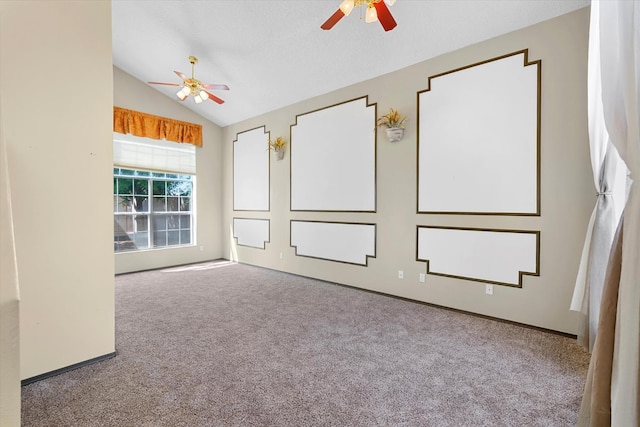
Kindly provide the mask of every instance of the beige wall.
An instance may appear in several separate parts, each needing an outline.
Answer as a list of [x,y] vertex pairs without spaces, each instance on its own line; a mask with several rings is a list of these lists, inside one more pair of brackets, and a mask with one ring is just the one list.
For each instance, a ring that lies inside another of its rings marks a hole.
[[10,189],[4,134],[2,130],[4,125],[2,117],[2,102],[0,98],[0,266],[0,329],[0,426],[20,426],[20,418],[21,396],[20,392],[19,327],[19,302],[18,281],[16,264]]
[[[16,233],[15,247],[22,300],[18,311],[12,265],[4,173],[2,183],[2,273],[0,285],[2,309],[0,415],[1,425],[19,425],[19,379],[31,377],[114,351],[114,322],[111,190],[112,172],[111,105],[203,124],[205,145],[198,153],[198,245],[193,248],[116,255],[117,273],[229,256],[235,250],[240,261],[575,334],[576,318],[568,308],[589,212],[594,203],[586,131],[586,71],[588,8],[424,62],[423,63],[221,129],[111,66],[110,1],[55,1],[43,2],[4,1],[0,3],[0,60],[1,128],[6,140]],[[514,51],[529,47],[531,59],[542,59],[542,217],[536,218],[466,217],[416,215],[416,92],[425,88],[428,76]],[[289,136],[289,128],[298,114],[365,95],[378,104],[379,113],[393,106],[409,114],[409,126],[401,143],[391,145],[378,133],[377,214],[317,214],[289,212],[289,160],[271,164],[271,210],[268,214],[232,212],[232,142],[238,133],[264,124],[273,136]],[[494,296],[486,296],[481,283],[429,276],[425,285],[417,280],[425,265],[415,261],[415,228],[417,224],[504,228],[541,229],[541,277],[525,277],[523,289],[495,286]],[[370,259],[368,268],[296,257],[289,243],[289,219],[316,219],[373,222],[378,223],[377,258]],[[234,246],[229,231],[233,216],[271,218],[271,241],[265,250]],[[405,280],[396,279],[400,268],[405,271]]]
[[[595,200],[589,161],[586,106],[586,70],[589,16],[588,8],[426,61],[399,71],[296,104],[225,128],[223,133],[224,151],[224,255],[231,258],[237,252],[238,261],[436,304],[569,333],[576,333],[577,317],[568,310],[588,219]],[[416,215],[416,92],[426,89],[427,77],[516,51],[528,48],[530,60],[542,59],[541,179],[542,215],[538,217]],[[284,161],[271,163],[271,211],[266,213],[252,212],[233,212],[232,145],[237,133],[263,125],[273,136],[288,136],[296,115],[365,95],[378,104],[378,115],[393,107],[408,115],[408,124],[403,141],[389,144],[382,129],[378,134],[377,193],[378,208],[376,214],[289,212],[289,157]],[[416,260],[416,225],[444,225],[466,227],[541,230],[540,277],[525,276],[522,289],[495,285],[493,296],[485,295],[485,285],[477,282],[427,275],[427,283],[418,283],[419,274],[425,272],[425,264]],[[295,256],[289,244],[289,219],[301,219],[377,223],[377,255],[364,267]],[[230,232],[233,216],[271,219],[271,240],[264,250],[235,246]],[[397,270],[404,270],[404,280],[398,279]]]
[[[203,147],[196,147],[196,245],[192,247],[170,248],[155,250],[119,253],[115,254],[115,267],[116,273],[130,272],[215,259],[222,257],[221,213],[222,183],[221,128],[123,71],[114,66],[113,70],[114,82],[114,105],[124,108],[203,125]],[[220,108],[212,105],[203,104],[201,108]]]
[[112,170],[112,104],[113,82],[111,60],[111,1],[79,2],[75,1],[19,2],[1,2],[1,35],[0,88],[3,110],[2,125],[7,147],[12,197],[18,274],[20,279],[20,377],[24,379],[111,353],[114,349],[114,279],[113,275],[111,194]]

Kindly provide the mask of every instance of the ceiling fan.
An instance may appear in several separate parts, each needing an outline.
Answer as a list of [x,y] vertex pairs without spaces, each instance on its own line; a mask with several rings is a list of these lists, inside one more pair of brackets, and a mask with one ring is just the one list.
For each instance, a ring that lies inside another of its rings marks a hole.
[[176,94],[176,95],[180,101],[184,101],[190,94],[193,95],[195,103],[199,104],[203,102],[204,100],[209,99],[219,104],[226,102],[206,90],[229,90],[229,86],[222,84],[204,84],[194,77],[194,67],[198,60],[195,56],[189,56],[189,61],[192,65],[192,74],[191,78],[178,71],[173,72],[183,80],[182,84],[175,83],[153,82],[148,82],[148,84],[164,85],[169,86],[183,86]]
[[330,18],[321,25],[322,30],[329,30],[341,19],[345,16],[349,15],[354,8],[359,6],[366,5],[365,22],[369,23],[379,21],[386,32],[396,27],[397,24],[386,5],[392,6],[396,0],[343,0],[338,9]]

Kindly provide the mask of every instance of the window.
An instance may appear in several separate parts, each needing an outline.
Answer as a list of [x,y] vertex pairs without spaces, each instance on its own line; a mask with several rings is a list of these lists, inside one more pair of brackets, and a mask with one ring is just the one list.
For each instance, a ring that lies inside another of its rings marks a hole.
[[191,175],[149,171],[114,167],[114,251],[118,252],[190,245],[193,245],[193,231],[194,225],[192,212],[195,176]]
[[114,223],[114,252],[120,252],[195,245],[195,199],[196,147],[190,144],[182,144],[161,140],[153,140],[114,132],[113,150],[114,160],[114,191],[113,195]]

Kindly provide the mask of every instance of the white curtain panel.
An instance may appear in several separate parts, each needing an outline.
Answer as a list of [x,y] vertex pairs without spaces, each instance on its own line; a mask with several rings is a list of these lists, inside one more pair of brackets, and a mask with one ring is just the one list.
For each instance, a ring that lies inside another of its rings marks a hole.
[[[600,304],[611,244],[619,218],[616,214],[614,195],[612,190],[615,185],[625,184],[615,181],[619,158],[612,144],[608,143],[608,139],[591,139],[591,152],[597,197],[596,204],[591,215],[588,227],[573,295],[571,302],[571,310],[578,311],[582,314],[581,322],[578,333],[578,342],[588,351],[593,351],[600,314]],[[602,161],[598,164],[593,163],[596,157]]]
[[640,404],[639,400],[640,374],[639,368],[640,360],[640,1],[596,1],[591,3],[591,30],[600,42],[588,52],[600,65],[601,99],[593,102],[601,102],[605,126],[611,142],[628,168],[632,182],[628,191],[628,197],[624,212],[622,259],[618,298],[611,387],[611,426],[640,426]]
[[[616,184],[624,186],[624,182],[615,183],[616,169],[621,161],[610,141],[604,120],[602,97],[599,56],[590,55],[588,67],[588,104],[589,138],[592,168],[597,198],[588,226],[579,269],[570,309],[582,313],[578,336],[579,343],[590,352],[593,348],[598,325],[601,298],[608,258],[618,219],[615,213],[613,188]],[[593,30],[590,34],[590,51],[599,51],[599,39]],[[619,166],[624,168],[624,163]]]
[[[587,351],[592,351],[598,326],[601,299],[608,259],[612,241],[619,219],[619,213],[625,202],[626,190],[626,167],[610,140],[605,123],[602,99],[600,55],[589,54],[588,68],[588,105],[589,141],[594,182],[597,198],[588,226],[570,309],[582,313],[578,334],[578,341]],[[599,31],[590,31],[589,52],[599,52],[600,48]]]

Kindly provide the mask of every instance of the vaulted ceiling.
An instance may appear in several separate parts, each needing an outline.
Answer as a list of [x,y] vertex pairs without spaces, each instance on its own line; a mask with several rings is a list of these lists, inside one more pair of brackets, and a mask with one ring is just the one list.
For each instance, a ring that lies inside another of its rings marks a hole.
[[[319,95],[394,71],[439,55],[588,6],[590,0],[397,0],[390,10],[398,24],[392,31],[385,32],[378,22],[366,24],[358,7],[329,31],[321,30],[320,25],[337,10],[341,0],[249,0],[169,1],[112,0],[113,64],[141,81],[181,82],[174,69],[191,76],[190,54],[200,60],[195,67],[195,77],[205,83],[225,83],[231,91],[212,91],[226,101],[222,106],[208,100],[197,106],[190,97],[183,104],[217,125],[226,126]],[[152,86],[176,101],[177,87]]]

